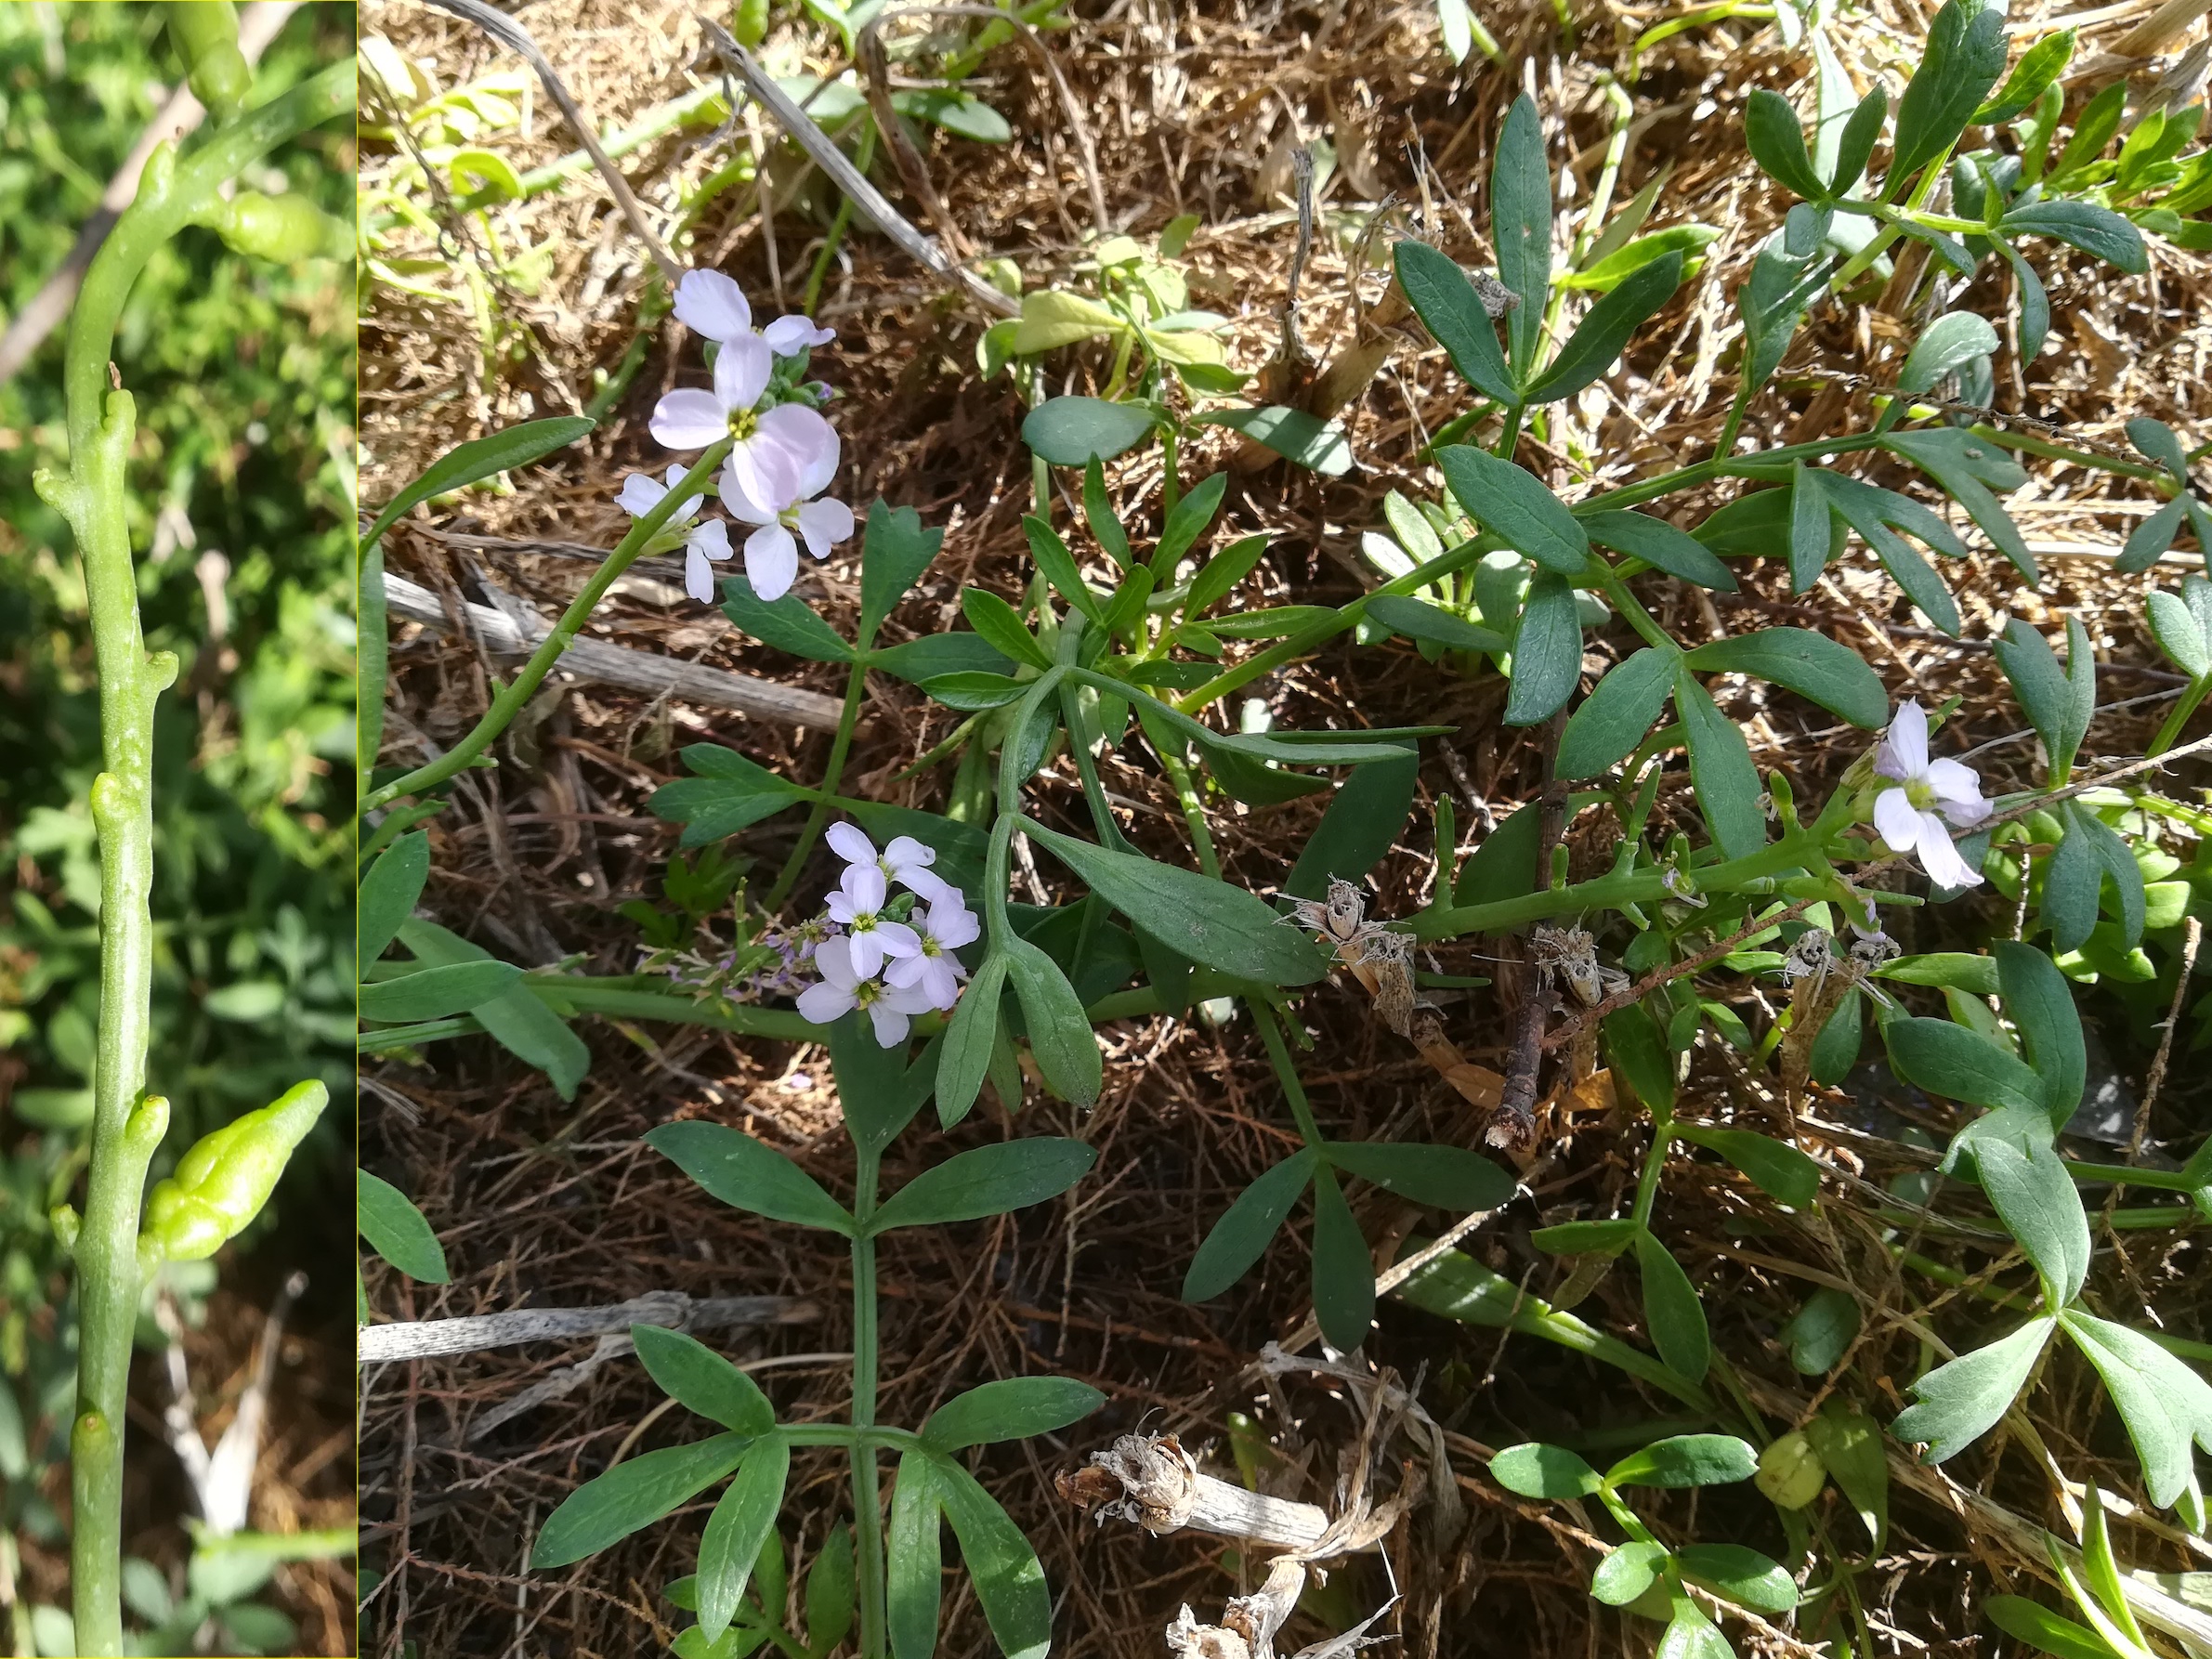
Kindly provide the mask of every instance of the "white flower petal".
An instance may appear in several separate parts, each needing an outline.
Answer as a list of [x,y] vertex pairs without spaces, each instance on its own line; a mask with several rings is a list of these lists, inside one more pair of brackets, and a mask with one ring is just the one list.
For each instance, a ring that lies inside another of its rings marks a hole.
[[616,500],[634,517],[642,517],[659,504],[667,492],[667,488],[646,474],[633,474],[628,476]]
[[893,1005],[887,996],[871,1003],[869,1012],[879,1047],[887,1049],[896,1047],[907,1040],[910,1028],[909,1012]]
[[809,553],[818,560],[826,560],[834,545],[851,536],[855,528],[855,516],[842,501],[825,499],[809,503],[800,508],[797,515],[799,529]]
[[926,904],[935,904],[949,896],[960,897],[958,890],[925,868],[910,865],[902,867],[897,873],[897,879]]
[[687,272],[678,284],[674,304],[676,319],[692,331],[718,342],[726,342],[751,330],[752,321],[750,307],[740,285],[728,276],[714,270],[696,269]]
[[1945,888],[1961,889],[1980,884],[1982,877],[1957,851],[1941,819],[1934,813],[1920,813],[1921,830],[1918,845],[1919,859],[1931,881]]
[[690,597],[700,604],[713,604],[714,593],[714,579],[711,564],[700,547],[695,543],[687,545],[686,566],[686,589]]
[[1946,758],[1931,761],[1926,781],[1947,816],[1957,824],[1977,824],[1988,816],[1992,806],[1983,796],[1978,777],[1972,770],[1960,762]]
[[873,929],[855,934],[849,937],[853,970],[863,977],[873,977],[883,966],[883,953],[882,945]]
[[839,822],[829,827],[824,836],[831,849],[849,864],[875,864],[877,856],[873,843],[861,829],[849,822]]
[[648,426],[654,440],[672,450],[700,450],[720,440],[729,430],[724,407],[713,392],[684,387],[667,394],[659,400]]
[[1885,790],[1877,797],[1874,806],[1874,822],[1884,841],[1892,852],[1908,853],[1918,843],[1920,830],[1920,816],[1912,806],[1904,789]]
[[852,959],[850,939],[844,935],[837,935],[821,942],[814,952],[814,966],[823,979],[849,992],[857,986],[863,975],[856,971]]
[[819,494],[833,480],[841,457],[841,443],[835,429],[818,411],[801,404],[781,404],[763,413],[753,441],[772,446],[790,458],[794,484],[788,501],[794,502]]
[[776,444],[764,441],[758,433],[734,446],[726,462],[724,475],[726,502],[734,498],[749,503],[767,516],[752,521],[764,523],[774,522],[785,509],[798,502],[798,468],[795,460]]
[[884,849],[883,861],[896,877],[910,867],[934,865],[936,856],[936,850],[912,836],[900,835],[894,838]]
[[929,1011],[937,1006],[923,985],[902,987],[886,987],[882,1001],[903,1013],[918,1013]]
[[1888,764],[1878,759],[1876,770],[1883,776],[1904,779],[1923,777],[1927,773],[1929,757],[1927,715],[1914,698],[1901,702],[1886,737],[1883,749]]
[[962,973],[957,965],[949,960],[941,960],[935,964],[936,972],[933,981],[925,981],[923,988],[932,993],[934,1005],[938,1010],[949,1010],[957,1004],[962,991]]
[[730,558],[732,550],[726,524],[718,518],[710,518],[692,528],[687,537],[687,544],[694,552],[702,554],[708,558],[719,561]]
[[797,571],[797,546],[790,532],[779,525],[767,525],[754,530],[746,542],[744,561],[747,578],[758,597],[765,601],[773,601],[790,591]]
[[886,985],[895,988],[910,987],[919,982],[929,965],[929,959],[920,953],[893,959],[885,968],[883,976]]
[[825,327],[817,327],[809,317],[792,315],[779,318],[766,325],[762,333],[773,350],[779,356],[796,356],[800,351],[833,341],[836,332]]
[[884,955],[894,957],[909,957],[918,955],[921,950],[920,938],[910,927],[896,921],[884,920],[877,921],[871,935],[880,939]]
[[975,914],[956,902],[949,904],[941,900],[931,905],[927,914],[927,930],[946,949],[957,949],[974,942],[980,935],[981,924]]
[[713,369],[714,394],[727,414],[751,410],[759,399],[773,372],[773,354],[759,335],[745,332],[721,344]]
[[730,460],[726,460],[718,479],[719,491],[725,505],[740,521],[754,525],[767,525],[777,522],[779,516],[777,506],[755,494],[753,487],[758,477],[757,472],[750,468],[741,469],[733,464],[736,451]]
[[830,1025],[856,1006],[856,999],[851,991],[823,980],[809,986],[796,998],[797,1009],[803,1018],[818,1025]]
[[861,913],[874,912],[882,908],[887,895],[887,885],[883,871],[871,861],[866,864],[851,864],[843,873],[840,883],[840,892]]

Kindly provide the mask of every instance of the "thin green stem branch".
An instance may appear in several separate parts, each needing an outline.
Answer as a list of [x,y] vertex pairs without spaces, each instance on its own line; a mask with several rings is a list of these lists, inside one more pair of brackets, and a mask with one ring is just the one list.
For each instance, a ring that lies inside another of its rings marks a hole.
[[[851,666],[840,718],[818,795],[833,796],[847,759],[865,691],[866,658],[858,657]],[[789,896],[827,821],[831,807],[830,801],[817,797],[798,838],[765,904],[771,915],[779,910]]]
[[[857,1167],[854,1215],[859,1225],[850,1246],[853,1273],[853,1399],[850,1421],[857,1430],[874,1427],[877,1399],[879,1350],[875,1245],[866,1227],[876,1207],[880,1152],[856,1141]],[[885,1567],[876,1444],[870,1438],[857,1437],[849,1453],[854,1509],[857,1579],[861,1626],[860,1646],[863,1659],[882,1659],[886,1644]]]
[[443,756],[383,786],[365,798],[360,811],[365,815],[401,798],[438,787],[476,762],[529,702],[549,673],[579,634],[597,604],[682,506],[702,495],[735,439],[726,438],[708,449],[650,511],[638,518],[585,584],[515,679],[503,688],[473,729]]
[[1317,1126],[1273,1009],[1255,999],[1249,1004],[1275,1070],[1306,1145],[1318,1151],[1327,1143]]

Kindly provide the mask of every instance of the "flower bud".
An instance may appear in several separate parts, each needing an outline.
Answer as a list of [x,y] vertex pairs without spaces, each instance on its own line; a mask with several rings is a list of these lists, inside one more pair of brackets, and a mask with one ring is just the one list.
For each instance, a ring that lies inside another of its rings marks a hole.
[[238,45],[238,19],[231,0],[177,0],[167,7],[172,42],[188,67],[188,83],[193,94],[220,121],[228,121],[238,112],[252,85],[252,72]]
[[181,1261],[205,1259],[246,1226],[259,1212],[293,1152],[326,1106],[329,1092],[321,1081],[309,1081],[296,1086],[272,1104],[245,1115],[203,1138],[185,1155],[173,1176],[157,1183],[148,1200],[140,1242],[141,1255]]
[[1761,1454],[1754,1482],[1759,1490],[1781,1509],[1801,1509],[1813,1501],[1826,1484],[1827,1471],[1806,1434],[1794,1430],[1774,1441]]

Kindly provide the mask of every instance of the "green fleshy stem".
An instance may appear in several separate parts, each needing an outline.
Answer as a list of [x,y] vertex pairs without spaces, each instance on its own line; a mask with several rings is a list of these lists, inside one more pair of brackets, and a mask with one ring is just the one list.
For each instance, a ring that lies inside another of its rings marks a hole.
[[110,353],[122,309],[138,275],[159,246],[196,218],[241,170],[288,138],[354,109],[357,73],[349,58],[222,127],[184,162],[166,143],[149,156],[136,200],[120,216],[88,269],[71,320],[64,363],[71,470],[35,476],[33,488],[70,522],[83,557],[100,698],[102,767],[88,800],[101,854],[100,992],[85,1209],[77,1238],[80,1369],[72,1446],[72,1585],[77,1652],[98,1659],[123,1652],[120,1590],[123,1421],[140,1279],[136,1248],[146,1165],[166,1124],[166,1104],[143,1092],[153,937],[149,904],[151,877],[151,741],[154,700],[177,677],[175,655],[144,649],[124,492],[136,410],[128,394],[111,388]]

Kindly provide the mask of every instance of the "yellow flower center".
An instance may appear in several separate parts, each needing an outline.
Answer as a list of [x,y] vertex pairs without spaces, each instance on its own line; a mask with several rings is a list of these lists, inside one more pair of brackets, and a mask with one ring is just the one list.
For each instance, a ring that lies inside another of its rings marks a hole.
[[728,418],[728,429],[733,438],[742,440],[753,435],[759,424],[757,412],[749,409],[731,412]]

